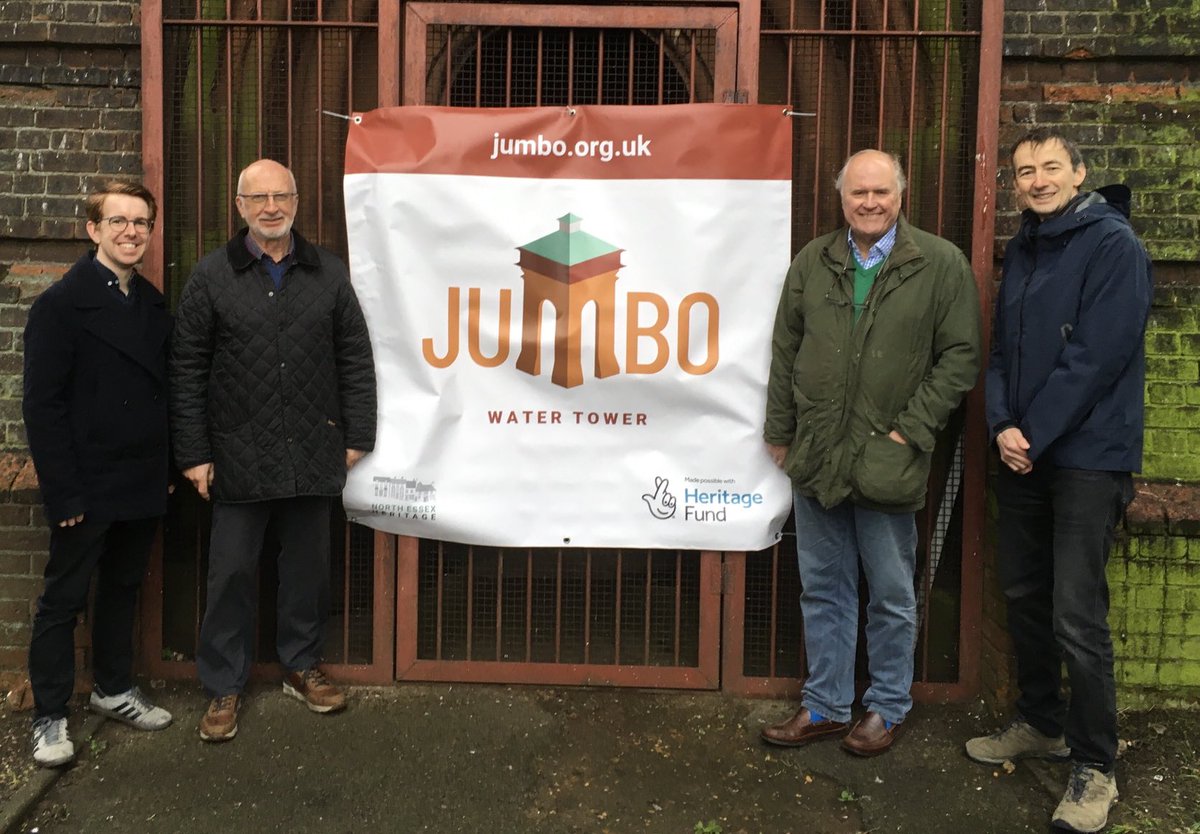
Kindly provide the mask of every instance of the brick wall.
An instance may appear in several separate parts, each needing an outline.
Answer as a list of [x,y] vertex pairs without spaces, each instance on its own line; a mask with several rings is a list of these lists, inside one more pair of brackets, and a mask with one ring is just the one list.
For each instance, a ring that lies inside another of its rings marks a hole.
[[[1108,565],[1119,693],[1123,705],[1200,700],[1200,659],[1193,645],[1200,636],[1200,623],[1192,614],[1200,603],[1197,574],[1200,556],[1200,267],[1200,119],[1200,77],[1195,56],[1200,48],[1200,16],[1192,0],[1005,0],[1005,33],[1000,112],[1002,163],[1012,142],[1033,126],[1056,125],[1067,129],[1079,143],[1089,169],[1084,188],[1126,182],[1134,192],[1133,223],[1155,261],[1155,295],[1147,337],[1147,397],[1144,478],[1174,484],[1143,483]],[[983,670],[984,694],[1000,707],[1016,695],[1004,621],[1004,605],[994,577],[994,510],[984,564]],[[997,214],[997,256],[1018,225],[1013,199],[1001,193]],[[1168,507],[1154,497],[1166,490],[1173,496]]]
[[58,278],[88,246],[81,198],[101,176],[141,177],[140,4],[110,0],[103,2],[0,0],[0,686],[22,670],[28,645],[31,604],[40,590],[47,536],[32,468],[29,464],[20,412],[22,354],[21,335],[30,302],[48,283]]

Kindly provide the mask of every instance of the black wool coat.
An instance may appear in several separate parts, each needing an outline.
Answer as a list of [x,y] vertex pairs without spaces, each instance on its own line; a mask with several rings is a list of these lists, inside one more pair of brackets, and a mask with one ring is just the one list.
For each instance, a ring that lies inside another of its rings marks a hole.
[[83,514],[97,521],[150,518],[166,512],[169,448],[167,418],[167,359],[171,320],[161,293],[136,273],[131,280],[137,294],[136,304],[129,308],[107,284],[112,275],[98,266],[89,252],[33,302],[24,333],[24,385],[23,412],[27,438],[50,524]]
[[204,463],[214,464],[213,500],[236,503],[300,496],[337,496],[345,485],[345,449],[373,450],[376,424],[376,391],[372,349],[364,318],[343,261],[294,233],[294,258],[278,291],[265,269],[246,249],[244,228],[225,246],[205,256],[195,267],[178,304],[171,356],[171,417],[176,464],[183,470]]

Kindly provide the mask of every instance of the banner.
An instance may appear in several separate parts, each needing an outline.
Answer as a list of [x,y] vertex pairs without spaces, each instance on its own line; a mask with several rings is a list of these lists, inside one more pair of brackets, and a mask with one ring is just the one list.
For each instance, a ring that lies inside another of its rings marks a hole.
[[789,481],[770,460],[761,437],[772,323],[790,252],[791,127],[779,106],[679,105],[509,109],[391,108],[354,115],[347,143],[345,193],[351,275],[370,328],[378,377],[379,423],[376,449],[352,471],[343,497],[348,517],[377,529],[435,539],[496,546],[660,548],[754,550],[776,543],[792,502]]

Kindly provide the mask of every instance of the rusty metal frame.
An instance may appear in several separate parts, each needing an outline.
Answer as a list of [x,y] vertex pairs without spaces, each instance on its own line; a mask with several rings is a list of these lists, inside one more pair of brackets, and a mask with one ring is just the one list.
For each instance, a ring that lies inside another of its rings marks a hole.
[[[979,41],[978,90],[976,101],[976,143],[970,259],[979,293],[985,357],[990,336],[990,300],[993,269],[994,217],[1003,26],[1003,0],[983,0],[980,31],[950,31],[948,21],[943,31],[902,31],[889,29],[877,32],[795,28],[793,19],[787,29],[772,30],[772,34],[820,37],[822,51],[827,39],[878,37],[938,37]],[[987,440],[983,415],[983,389],[979,383],[967,397],[962,492],[963,509],[957,681],[950,682],[917,682],[913,687],[914,698],[926,702],[964,701],[978,694],[981,683],[982,546],[986,515],[986,474]],[[783,698],[798,698],[803,688],[803,678],[746,676],[744,655],[746,575],[746,552],[731,552],[724,555],[725,593],[722,640],[722,690],[736,694]],[[943,117],[940,171],[945,169],[945,121]],[[788,51],[787,79],[794,79],[793,50]],[[938,203],[938,223],[943,216],[944,206]],[[882,136],[882,123],[875,129]],[[794,15],[796,2],[789,4]]]
[[[402,104],[415,105],[424,103],[427,78],[425,46],[429,27],[435,25],[468,25],[506,27],[622,28],[671,29],[710,29],[715,32],[717,61],[714,70],[714,100],[718,93],[728,99],[737,97],[737,80],[742,77],[738,46],[740,14],[737,7],[667,6],[590,6],[413,2],[405,7]],[[384,98],[384,84],[396,84],[398,79],[380,74],[380,98]],[[380,54],[381,70],[388,60],[384,54]]]
[[415,635],[418,631],[418,539],[397,535],[396,592],[397,632],[395,666],[397,680],[560,685],[608,685],[653,688],[716,689],[720,681],[720,610],[721,580],[720,553],[708,551],[695,554],[700,560],[699,586],[698,663],[694,666],[651,666],[627,664],[605,664],[464,660],[444,661],[417,658]]

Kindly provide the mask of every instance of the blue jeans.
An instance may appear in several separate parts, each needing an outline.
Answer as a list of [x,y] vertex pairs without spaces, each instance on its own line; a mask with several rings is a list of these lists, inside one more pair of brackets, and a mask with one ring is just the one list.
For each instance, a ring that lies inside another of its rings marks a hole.
[[[1020,694],[1016,707],[1022,717],[1046,736],[1065,734],[1073,759],[1108,772],[1114,765],[1117,746],[1117,720],[1112,647],[1108,622],[1109,596],[1105,570],[1117,523],[1134,493],[1129,473],[1064,469],[1038,461],[1030,474],[1018,475],[1001,466],[995,483],[998,506],[998,572],[1007,602],[1008,624],[1016,655]],[[1062,694],[1062,668],[1065,661],[1072,691],[1069,704]]]
[[914,580],[917,536],[914,513],[892,514],[870,510],[845,502],[826,510],[816,501],[796,493],[795,500],[798,564],[802,587],[801,600],[808,670],[801,704],[835,721],[849,722],[855,693],[854,680],[859,605],[858,594],[860,558],[869,593],[866,633],[870,682],[862,703],[890,723],[901,723],[910,709],[917,621]]

